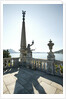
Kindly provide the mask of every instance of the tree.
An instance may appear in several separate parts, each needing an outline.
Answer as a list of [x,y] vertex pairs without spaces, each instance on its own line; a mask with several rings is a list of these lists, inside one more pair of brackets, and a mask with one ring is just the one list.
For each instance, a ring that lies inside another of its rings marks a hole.
[[11,56],[8,50],[3,50],[3,58],[10,58]]

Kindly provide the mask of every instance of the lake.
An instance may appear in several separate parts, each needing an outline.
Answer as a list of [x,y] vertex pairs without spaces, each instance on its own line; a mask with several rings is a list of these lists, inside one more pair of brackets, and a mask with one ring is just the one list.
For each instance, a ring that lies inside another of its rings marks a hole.
[[[32,55],[33,58],[43,59],[47,59],[47,55],[49,54],[43,52],[37,53],[38,52],[33,52]],[[55,53],[54,56],[55,54],[55,59],[58,60],[64,61],[63,60],[63,54]],[[11,57],[13,58],[20,57],[20,53],[18,52],[16,53],[10,53]]]

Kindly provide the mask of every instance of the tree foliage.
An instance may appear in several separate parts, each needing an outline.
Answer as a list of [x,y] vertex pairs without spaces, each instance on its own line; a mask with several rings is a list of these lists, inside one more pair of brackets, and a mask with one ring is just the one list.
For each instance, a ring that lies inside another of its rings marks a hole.
[[3,50],[3,58],[7,58],[11,57],[11,56],[8,50]]

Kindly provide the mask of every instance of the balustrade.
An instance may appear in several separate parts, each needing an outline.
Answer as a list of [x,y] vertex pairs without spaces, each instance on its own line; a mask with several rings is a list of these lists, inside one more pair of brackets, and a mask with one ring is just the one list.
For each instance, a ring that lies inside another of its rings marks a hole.
[[[49,74],[58,75],[59,76],[63,76],[63,62],[62,61],[54,60],[56,61],[51,61],[42,59],[28,58],[27,57],[26,63],[27,67],[26,65],[27,68],[31,68],[35,70],[38,69],[36,70],[40,70],[48,73],[48,69],[49,70]],[[3,58],[3,69],[5,69],[11,67],[16,67],[20,66],[21,62],[19,60],[21,59],[17,58]],[[48,65],[49,63],[49,67]]]
[[[32,58],[31,61],[32,70],[33,69],[38,69],[48,73],[48,69],[49,70],[49,74],[58,75],[59,76],[63,76],[63,62],[61,61],[57,61],[59,60],[52,61],[41,59],[36,59]],[[49,67],[48,65],[49,62]]]
[[40,59],[36,59],[32,58],[31,61],[32,69],[38,69],[44,71],[46,71],[47,65],[47,60]]
[[19,58],[3,58],[3,69],[9,68],[10,67],[14,67],[15,65],[15,67],[19,66]]

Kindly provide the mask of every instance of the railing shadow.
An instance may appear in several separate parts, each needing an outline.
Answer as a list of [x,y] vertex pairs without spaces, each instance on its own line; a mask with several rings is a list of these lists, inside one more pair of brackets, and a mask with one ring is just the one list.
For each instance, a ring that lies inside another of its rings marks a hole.
[[19,69],[19,67],[15,68],[17,67],[11,67],[3,70],[3,75],[5,75],[9,73],[17,72]]

